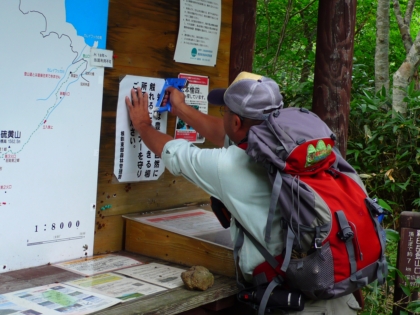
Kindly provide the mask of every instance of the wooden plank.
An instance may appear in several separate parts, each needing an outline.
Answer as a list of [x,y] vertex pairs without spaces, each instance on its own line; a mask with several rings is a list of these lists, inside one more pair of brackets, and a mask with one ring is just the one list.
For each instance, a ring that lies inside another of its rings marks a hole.
[[140,315],[144,314],[151,315],[157,314],[161,315],[163,314],[168,315],[175,314],[199,307],[206,304],[234,295],[238,292],[238,288],[234,279],[218,276],[216,274],[214,286],[205,291],[193,291],[187,290],[183,287],[145,297],[131,302],[127,302],[122,305],[115,306],[111,308],[90,314],[115,315]]
[[95,223],[95,228],[94,249],[93,254],[100,254],[118,251],[122,250],[124,246],[125,224],[124,220],[121,215],[111,216],[106,216],[102,215],[102,211],[98,210]]
[[[206,291],[194,291],[181,287],[161,292],[117,305],[110,308],[90,314],[119,315],[144,314],[150,315],[155,314],[165,315],[176,314],[193,309],[205,305],[209,305],[209,309],[221,309],[232,304],[226,302],[225,298],[232,297],[238,292],[236,280],[219,275],[214,275],[215,279],[214,285]],[[0,294],[1,294],[48,284],[69,281],[77,279],[83,276],[50,265],[40,266],[40,267],[24,269],[0,274]],[[119,252],[115,254],[133,258],[146,263],[153,261],[156,262],[170,265],[176,267],[180,266],[148,257],[136,254],[125,252]],[[208,304],[221,300],[221,303]]]
[[178,234],[147,225],[139,222],[127,219],[126,224],[126,233],[125,250],[156,258],[187,266],[201,265],[207,268],[212,272],[230,277],[235,277],[235,267],[233,255],[233,251],[226,248]]

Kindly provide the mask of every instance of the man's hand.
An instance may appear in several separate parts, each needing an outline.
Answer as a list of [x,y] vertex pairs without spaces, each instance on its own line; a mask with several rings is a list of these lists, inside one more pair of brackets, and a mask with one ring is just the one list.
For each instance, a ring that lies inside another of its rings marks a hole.
[[142,93],[141,90],[133,89],[131,91],[131,99],[126,95],[125,101],[129,114],[131,120],[135,129],[141,134],[141,128],[147,126],[151,126],[152,122],[149,115],[148,106],[148,93]]
[[152,126],[152,122],[149,115],[148,106],[148,93],[142,93],[141,90],[131,89],[131,99],[127,96],[125,100],[129,115],[134,127],[139,133],[146,146],[156,155],[161,156],[164,147],[166,143],[173,139],[172,137],[157,130]]
[[171,86],[166,89],[164,98],[162,102],[162,106],[166,106],[166,104],[168,100],[169,99],[171,106],[171,113],[177,116],[180,116],[182,109],[183,106],[188,106],[185,102],[185,94],[177,89]]

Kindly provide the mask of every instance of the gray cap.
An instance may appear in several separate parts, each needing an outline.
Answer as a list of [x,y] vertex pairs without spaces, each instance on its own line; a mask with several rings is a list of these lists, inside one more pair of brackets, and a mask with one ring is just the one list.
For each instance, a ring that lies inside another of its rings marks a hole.
[[227,89],[214,89],[209,93],[208,98],[209,103],[216,105],[226,105],[233,112],[242,117],[258,120],[265,120],[273,110],[283,107],[283,98],[280,92],[278,84],[272,79],[248,72],[241,72]]

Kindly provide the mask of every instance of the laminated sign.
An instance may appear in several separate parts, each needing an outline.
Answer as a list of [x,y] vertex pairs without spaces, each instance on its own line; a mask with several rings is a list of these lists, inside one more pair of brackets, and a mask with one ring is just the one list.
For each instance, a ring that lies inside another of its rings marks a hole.
[[159,113],[153,116],[153,110],[159,97],[165,82],[165,79],[127,75],[120,82],[117,111],[116,124],[116,132],[114,166],[114,174],[119,182],[131,182],[157,180],[166,169],[160,156],[155,155],[144,143],[139,134],[135,129],[130,119],[125,101],[126,96],[131,96],[131,89],[134,88],[143,92],[147,92],[149,96],[149,115],[152,120],[152,125],[161,132],[166,133],[167,125],[167,113]]

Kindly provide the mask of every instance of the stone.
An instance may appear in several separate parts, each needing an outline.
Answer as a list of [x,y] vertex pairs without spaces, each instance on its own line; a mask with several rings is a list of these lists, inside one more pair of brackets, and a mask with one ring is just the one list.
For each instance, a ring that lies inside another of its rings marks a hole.
[[202,266],[192,266],[191,268],[181,274],[181,277],[187,289],[194,290],[199,290],[204,291],[213,286],[214,282],[214,277],[212,273],[206,268]]

